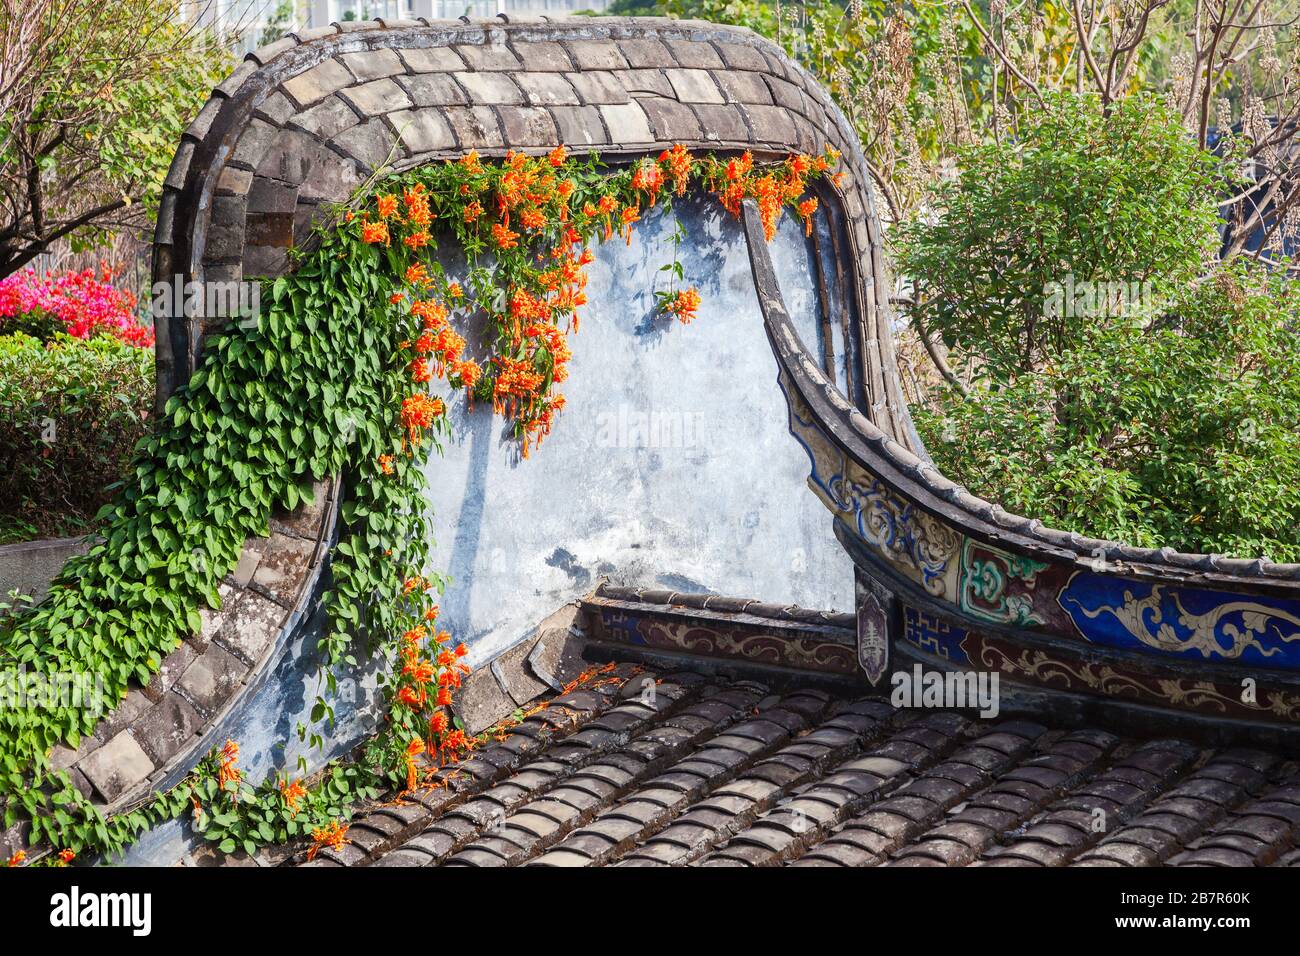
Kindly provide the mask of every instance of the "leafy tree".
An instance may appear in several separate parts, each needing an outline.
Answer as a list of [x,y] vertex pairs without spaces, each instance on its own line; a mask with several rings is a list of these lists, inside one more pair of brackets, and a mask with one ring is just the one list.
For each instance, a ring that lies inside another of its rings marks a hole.
[[1219,161],[1184,134],[1177,116],[1158,100],[1131,96],[1104,109],[1095,95],[1046,97],[1044,110],[1026,121],[1020,143],[992,143],[964,151],[961,176],[939,189],[940,208],[905,225],[895,235],[898,260],[917,288],[912,318],[942,336],[955,372],[913,412],[924,443],[942,471],[986,497],[1068,529],[1138,544],[1300,561],[1300,327],[1300,284],[1288,280],[1286,265],[1266,267],[1245,256],[1214,265],[1218,223],[1210,185],[1220,176]]
[[919,328],[938,334],[970,375],[984,375],[1002,383],[1076,347],[1096,316],[1062,306],[1060,292],[1079,283],[1148,283],[1156,295],[1196,277],[1219,242],[1214,187],[1221,177],[1218,161],[1188,138],[1176,115],[1154,97],[1130,97],[1104,112],[1095,96],[1059,94],[1046,98],[1044,108],[1026,119],[1019,141],[994,141],[963,150],[960,177],[943,183],[936,192],[937,215],[915,217],[897,230],[895,248],[899,269],[912,280],[915,295],[911,313]]
[[230,70],[229,56],[207,33],[196,31],[179,19],[179,6],[169,0],[116,0],[112,4],[85,0],[0,0],[0,213],[0,277],[12,273],[60,240],[72,241],[74,250],[97,244],[109,230],[140,227],[153,215],[165,175],[180,135],[210,91]]
[[917,425],[937,465],[947,474],[1016,511],[1036,516],[1065,528],[1140,545],[1300,561],[1300,438],[1300,326],[1300,285],[1240,257],[1175,292],[1171,301],[1116,321],[1090,324],[1041,371],[1004,382],[978,380],[967,398],[945,389],[934,407],[915,409]]

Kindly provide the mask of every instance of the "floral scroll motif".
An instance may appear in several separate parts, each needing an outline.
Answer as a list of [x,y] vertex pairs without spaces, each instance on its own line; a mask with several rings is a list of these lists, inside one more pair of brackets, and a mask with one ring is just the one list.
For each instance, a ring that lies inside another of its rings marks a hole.
[[876,548],[889,563],[914,571],[927,592],[942,597],[945,591],[945,579],[962,540],[958,532],[890,491],[879,479],[871,478],[867,484],[844,478],[832,486],[836,498],[844,504],[843,510],[852,514],[854,526],[861,537]]
[[1243,700],[1237,685],[1226,685],[1204,680],[1159,678],[1123,672],[1110,664],[1056,659],[1043,651],[983,642],[975,649],[979,665],[1018,678],[1072,692],[1091,691],[1113,697],[1177,707],[1183,709],[1234,716],[1269,716],[1292,722],[1300,719],[1300,697],[1278,691],[1267,691],[1259,702]]
[[1062,592],[1058,603],[1070,614],[1081,633],[1091,641],[1112,644],[1137,644],[1171,654],[1198,655],[1203,659],[1246,660],[1292,667],[1300,666],[1300,610],[1291,602],[1263,598],[1245,599],[1236,594],[1195,589],[1177,590],[1162,584],[1151,584],[1078,572]]
[[1045,624],[1045,619],[1034,611],[1034,584],[1039,573],[1048,567],[1045,563],[1007,552],[967,539],[963,551],[962,571],[959,600],[961,609],[985,620],[1024,626]]

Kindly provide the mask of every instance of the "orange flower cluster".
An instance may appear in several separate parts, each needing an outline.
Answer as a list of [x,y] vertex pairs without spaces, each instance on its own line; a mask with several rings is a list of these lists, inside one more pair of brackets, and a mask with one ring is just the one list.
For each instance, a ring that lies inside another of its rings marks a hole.
[[401,408],[401,422],[406,434],[404,441],[417,448],[422,444],[424,431],[432,426],[435,419],[444,413],[445,406],[441,399],[433,398],[424,393],[416,393],[403,400]]
[[422,739],[418,737],[413,737],[408,744],[406,752],[407,780],[406,790],[410,791],[415,789],[418,778],[416,759],[425,752],[425,745]]
[[632,176],[631,183],[633,189],[647,194],[649,205],[654,206],[659,190],[663,187],[665,180],[663,172],[658,163],[647,157],[638,164]]
[[[397,689],[393,700],[416,720],[416,728],[428,727],[428,741],[422,741],[417,737],[410,740],[407,751],[407,789],[414,789],[416,783],[415,758],[426,751],[439,764],[456,759],[459,751],[464,749],[463,736],[455,737],[445,708],[450,705],[453,690],[461,686],[462,677],[471,670],[461,659],[468,654],[468,648],[462,643],[453,650],[446,648],[451,636],[445,631],[433,632],[431,626],[438,613],[438,605],[429,605],[416,617],[424,620],[413,625],[403,634],[400,650],[401,667],[396,677]],[[409,718],[400,714],[391,716],[403,728],[410,728]]]
[[798,204],[797,209],[798,213],[804,219],[805,225],[805,235],[810,237],[813,224],[812,217],[818,207],[818,201],[815,197],[811,197]]
[[[238,784],[241,779],[241,773],[237,766],[239,755],[239,745],[229,738],[220,750],[220,762],[218,770],[218,781],[221,789],[225,790],[228,784]],[[231,794],[236,800],[237,795]]]
[[497,374],[493,388],[494,408],[498,414],[508,414],[515,417],[525,398],[530,406],[535,400],[535,390],[542,384],[543,376],[535,371],[527,360],[512,359],[505,356],[500,356],[495,359]]
[[296,780],[292,781],[286,779],[280,781],[280,788],[286,807],[291,814],[297,813],[297,803],[307,795],[307,790],[301,781]]
[[661,153],[658,161],[666,167],[674,182],[674,192],[678,197],[684,194],[688,186],[693,160],[688,150],[682,144],[678,144]]
[[390,242],[390,238],[387,224],[383,222],[365,222],[362,227],[362,240],[367,243],[372,244],[377,244],[381,243],[387,246]]
[[839,153],[829,147],[822,156],[795,155],[789,158],[780,166],[770,171],[757,171],[751,154],[747,152],[722,164],[715,160],[708,161],[705,179],[724,207],[735,216],[739,216],[743,199],[751,198],[757,201],[766,239],[774,238],[781,211],[785,204],[794,205],[804,219],[806,232],[811,233],[811,218],[817,207],[816,199],[801,201],[810,176],[823,174],[838,159]]
[[667,311],[678,318],[684,324],[689,324],[696,316],[697,311],[701,303],[701,296],[698,290],[692,287],[678,292],[666,307]]
[[408,222],[420,227],[428,227],[433,219],[428,198],[423,184],[418,184],[404,191],[403,198],[406,209],[406,218]]
[[497,223],[492,225],[491,230],[494,242],[498,250],[509,250],[515,248],[518,244],[519,234],[511,230],[507,226]]
[[421,320],[424,328],[432,330],[437,329],[445,325],[449,315],[448,310],[445,305],[433,300],[415,301],[410,308],[413,316]]
[[308,861],[312,861],[322,849],[329,848],[337,851],[347,842],[345,836],[348,828],[340,821],[336,820],[324,827],[312,829],[313,846],[308,849],[306,857]]

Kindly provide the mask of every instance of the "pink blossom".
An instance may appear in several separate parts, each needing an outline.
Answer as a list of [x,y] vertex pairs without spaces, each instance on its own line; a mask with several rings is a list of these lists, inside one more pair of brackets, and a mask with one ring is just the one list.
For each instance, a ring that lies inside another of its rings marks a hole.
[[33,269],[23,270],[0,280],[0,319],[18,317],[37,312],[57,317],[64,324],[68,335],[85,340],[100,331],[105,331],[130,344],[140,347],[153,347],[154,331],[139,323],[133,312],[138,300],[131,292],[114,288],[109,282],[111,274],[106,267],[99,278],[93,269],[57,274],[47,270],[42,277]]

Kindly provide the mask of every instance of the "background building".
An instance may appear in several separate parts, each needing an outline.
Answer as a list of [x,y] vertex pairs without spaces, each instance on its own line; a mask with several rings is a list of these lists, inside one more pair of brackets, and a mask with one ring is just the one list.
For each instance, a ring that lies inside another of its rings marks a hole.
[[465,15],[476,18],[490,17],[499,13],[529,15],[548,13],[558,15],[587,11],[602,11],[609,6],[610,0],[184,0],[192,21],[203,26],[211,26],[230,37],[233,48],[241,54],[273,40],[288,30],[323,26],[335,21],[426,17],[432,19],[452,19]]

